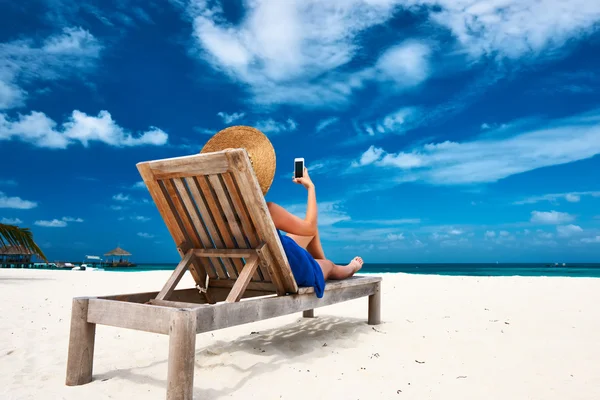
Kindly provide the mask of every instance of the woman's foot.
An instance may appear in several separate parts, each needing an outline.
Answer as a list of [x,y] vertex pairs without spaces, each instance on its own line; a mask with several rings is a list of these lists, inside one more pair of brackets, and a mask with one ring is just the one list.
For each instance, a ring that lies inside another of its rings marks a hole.
[[353,273],[355,273],[359,271],[362,267],[364,262],[362,258],[357,256],[348,264],[348,266],[353,268]]

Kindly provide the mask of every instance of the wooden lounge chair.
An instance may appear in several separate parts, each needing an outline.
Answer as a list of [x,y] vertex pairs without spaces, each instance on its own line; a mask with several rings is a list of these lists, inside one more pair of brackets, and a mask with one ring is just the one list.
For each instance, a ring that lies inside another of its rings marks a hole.
[[[96,324],[107,325],[169,335],[167,399],[192,399],[196,334],[302,311],[305,317],[313,317],[314,308],[368,296],[368,324],[380,324],[381,277],[356,276],[342,281],[327,281],[323,298],[317,298],[313,289],[297,286],[246,151],[238,149],[139,163],[137,167],[174,240],[182,259],[160,292],[140,293],[94,297],[73,298],[66,378],[66,385],[80,385],[92,381],[92,373]],[[193,288],[174,290],[186,270],[189,270],[197,286]]]

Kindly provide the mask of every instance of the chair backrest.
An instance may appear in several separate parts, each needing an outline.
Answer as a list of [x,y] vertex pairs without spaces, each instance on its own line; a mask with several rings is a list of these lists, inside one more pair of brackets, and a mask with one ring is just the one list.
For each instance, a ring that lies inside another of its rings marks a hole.
[[[298,288],[253,169],[246,150],[236,149],[139,163],[137,167],[182,257],[191,249],[200,250],[220,249],[225,250],[256,249],[262,246],[260,262],[248,287],[282,294],[297,293]],[[210,258],[201,257],[198,262],[214,284],[209,286],[231,287],[239,275],[244,265],[244,258],[219,256]]]

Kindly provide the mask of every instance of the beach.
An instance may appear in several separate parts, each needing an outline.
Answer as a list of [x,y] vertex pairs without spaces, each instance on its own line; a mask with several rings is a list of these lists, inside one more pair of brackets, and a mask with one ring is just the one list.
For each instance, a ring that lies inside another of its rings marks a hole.
[[[304,319],[300,313],[197,335],[194,399],[322,399],[600,399],[600,393],[600,306],[600,279],[552,277],[474,277],[397,274],[382,274],[382,325],[367,326],[367,297],[317,309],[314,319]],[[80,386],[64,386],[72,297],[158,291],[171,274],[167,271],[138,272],[66,271],[0,269],[0,289],[4,300],[0,305],[0,399],[164,399],[166,392],[168,336],[105,326],[97,326],[92,383]],[[193,287],[191,277],[187,273],[179,287]]]

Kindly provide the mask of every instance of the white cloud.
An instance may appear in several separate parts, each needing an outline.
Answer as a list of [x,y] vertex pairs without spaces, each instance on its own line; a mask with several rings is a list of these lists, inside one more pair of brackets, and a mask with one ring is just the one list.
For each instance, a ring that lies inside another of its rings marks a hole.
[[41,112],[33,111],[28,115],[19,114],[17,119],[11,120],[5,113],[0,113],[0,140],[7,140],[16,139],[33,144],[39,147],[63,149],[76,142],[80,143],[87,148],[90,142],[95,141],[118,147],[126,147],[146,145],[160,146],[167,142],[168,135],[158,128],[152,127],[147,131],[136,137],[116,124],[109,113],[103,109],[97,116],[90,116],[82,112],[75,110],[67,121],[59,128],[57,123]]
[[522,200],[514,202],[513,204],[521,205],[524,204],[532,204],[544,201],[547,201],[551,203],[556,203],[558,199],[564,198],[568,202],[579,202],[583,196],[600,197],[600,191],[585,191],[581,192],[577,192],[561,193],[549,194],[538,196],[534,196],[528,197]]
[[430,75],[429,66],[429,57],[431,53],[431,48],[425,43],[411,40],[387,49],[378,60],[376,64],[375,69],[382,72],[377,75],[378,79],[390,80],[403,87],[415,86],[424,81]]
[[125,195],[121,193],[117,193],[119,194],[113,195],[112,199],[116,201],[125,202],[130,201],[131,199],[129,195]]
[[[340,222],[352,220],[346,212],[342,210],[342,201],[330,201],[328,202],[320,202],[318,205],[318,226],[330,226]],[[296,204],[282,206],[289,212],[301,218],[305,218],[306,212],[306,203]]]
[[548,212],[536,211],[531,211],[531,217],[530,222],[538,224],[561,224],[573,221],[575,217],[567,213],[552,210]]
[[393,183],[422,180],[430,183],[443,185],[494,182],[512,175],[550,166],[564,164],[589,158],[600,153],[600,111],[544,123],[536,129],[526,129],[515,125],[513,129],[525,130],[508,136],[508,132],[503,132],[501,137],[494,136],[490,137],[484,136],[469,142],[460,143],[447,141],[435,144],[427,144],[410,152],[388,153],[383,149],[372,146],[360,156],[359,160],[352,163],[353,167],[373,165],[397,170],[398,175],[393,180],[388,176],[387,181]]
[[84,72],[94,70],[103,45],[89,32],[79,27],[69,27],[63,29],[62,33],[48,37],[42,43],[37,43],[33,40],[18,40],[0,44],[0,70],[0,109],[8,109],[21,106],[25,103],[28,93],[23,87],[35,81],[53,81],[75,77]]
[[481,126],[482,131],[483,130],[489,129],[492,127],[489,124],[485,123],[484,122]]
[[390,134],[404,134],[409,130],[415,128],[423,120],[420,116],[420,111],[414,107],[403,107],[388,114],[378,121],[371,123],[355,124],[355,128],[358,132],[359,138],[350,139],[352,141],[371,139],[374,137]]
[[243,118],[246,114],[243,112],[235,112],[231,114],[230,114],[223,112],[219,112],[217,115],[222,119],[225,124],[231,124],[231,123]]
[[386,225],[393,226],[399,225],[410,224],[418,224],[422,221],[418,218],[405,218],[403,219],[397,219],[375,220],[354,220],[353,223],[356,224],[360,223],[361,224]]
[[593,237],[587,238],[583,238],[582,237],[581,242],[586,243],[600,243],[600,236],[597,236]]
[[283,132],[289,132],[297,130],[297,123],[290,118],[283,122],[278,122],[271,118],[268,119],[259,121],[255,123],[254,127],[259,130],[266,134],[270,133],[275,134]]
[[37,203],[32,201],[24,200],[19,197],[9,197],[2,192],[0,192],[0,208],[26,209],[29,209],[37,207]]
[[464,233],[464,231],[459,229],[451,229],[449,232],[449,234],[453,235],[457,236],[455,235],[460,235]]
[[475,2],[468,0],[415,0],[410,3],[430,6],[430,19],[435,22],[449,29],[460,44],[473,58],[485,56],[497,59],[514,59],[526,56],[537,56],[545,52],[551,53],[575,37],[587,35],[598,29],[597,23],[600,18],[600,3],[583,0],[564,1],[558,0],[487,0]]
[[386,240],[389,241],[395,241],[404,240],[404,235],[403,233],[397,234],[391,233],[387,235]]
[[495,238],[496,236],[496,235],[495,231],[486,231],[484,235],[484,236],[486,239],[489,238]]
[[17,225],[23,223],[23,221],[18,218],[9,218],[3,217],[0,221],[0,223],[4,224],[13,225]]
[[337,123],[340,119],[337,117],[331,117],[329,118],[323,119],[318,122],[315,129],[317,133],[320,132],[328,127],[333,124]]
[[147,187],[144,181],[139,181],[135,183],[131,186],[131,189],[146,189]]
[[154,237],[154,235],[144,232],[139,232],[136,234],[140,237],[149,239]]
[[580,233],[584,230],[579,226],[571,224],[567,225],[560,225],[556,227],[557,232],[558,236],[565,237],[569,237]]
[[65,217],[63,217],[62,220],[66,222],[76,222],[80,223],[85,221],[81,218]]
[[364,152],[358,160],[352,163],[352,166],[357,167],[362,166],[369,165],[379,160],[384,153],[383,149],[377,148],[375,146],[371,146],[368,150]]
[[536,232],[538,237],[542,238],[543,239],[550,239],[554,237],[554,235],[550,232],[546,232],[542,230],[538,229]]
[[150,218],[143,216],[132,216],[131,219],[135,221],[144,222],[146,222],[150,220]]
[[110,208],[111,210],[118,211],[123,210],[123,206],[111,205]]
[[67,222],[61,220],[55,219],[49,221],[47,220],[39,220],[34,222],[35,225],[43,227],[65,227],[67,226]]
[[427,44],[412,40],[397,44],[384,51],[378,61],[362,71],[348,72],[341,69],[360,53],[359,36],[368,29],[385,22],[391,18],[396,5],[388,1],[349,0],[329,2],[315,0],[287,1],[258,0],[244,3],[247,7],[242,20],[237,25],[229,22],[220,6],[209,7],[206,1],[197,0],[187,9],[193,20],[193,35],[197,45],[196,54],[233,79],[247,85],[256,103],[263,104],[299,104],[312,107],[332,107],[349,102],[352,91],[363,86],[366,81],[392,82],[401,87],[413,86],[424,80],[428,74],[427,61],[430,51]]

